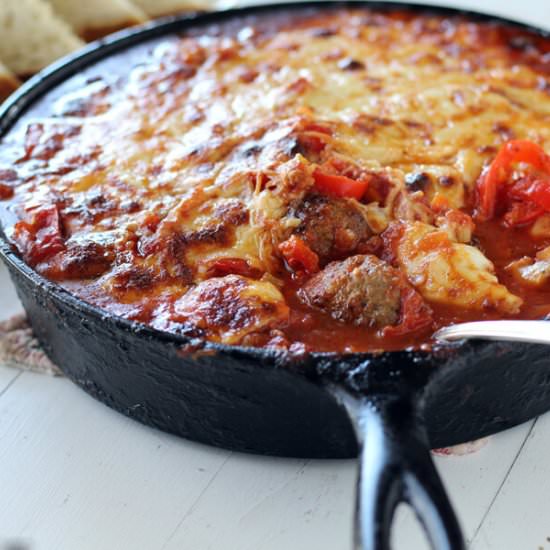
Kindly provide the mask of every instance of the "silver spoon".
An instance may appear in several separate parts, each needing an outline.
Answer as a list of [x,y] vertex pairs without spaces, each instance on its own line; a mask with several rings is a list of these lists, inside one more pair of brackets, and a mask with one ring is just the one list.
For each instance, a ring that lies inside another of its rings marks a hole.
[[478,339],[501,340],[536,343],[550,344],[550,321],[540,320],[504,320],[500,321],[488,321],[470,322],[447,326],[440,329],[433,334],[434,338],[438,340],[452,341],[466,339]]

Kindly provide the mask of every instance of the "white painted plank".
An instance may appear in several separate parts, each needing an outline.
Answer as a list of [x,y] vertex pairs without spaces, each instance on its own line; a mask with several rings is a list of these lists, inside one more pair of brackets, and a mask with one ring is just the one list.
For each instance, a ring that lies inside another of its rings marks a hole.
[[[297,550],[306,548],[314,539],[316,550],[351,548],[351,527],[354,497],[355,461],[290,461],[233,455],[192,510],[183,517],[177,532],[171,535],[162,550],[193,548],[236,550]],[[491,439],[487,446],[473,455],[436,458],[438,467],[462,521],[467,538],[473,535],[521,446],[529,429],[530,422]],[[411,512],[398,514],[394,541],[396,549],[417,550],[428,548]]]
[[[9,536],[33,541],[34,550],[49,549],[126,548],[129,542],[134,550],[190,548],[197,549],[249,550],[304,549],[314,540],[317,550],[349,547],[355,471],[354,461],[301,461],[234,455],[178,440],[140,426],[97,404],[66,381],[25,373],[0,400],[0,480],[3,515],[0,527],[0,540]],[[502,458],[511,456],[527,425],[495,438],[476,455],[438,459],[440,468],[466,526],[482,513],[487,500],[493,496],[508,462]],[[414,537],[414,523],[405,517],[399,526],[398,549],[416,550],[422,547]]]
[[0,524],[0,541],[14,538],[31,542],[33,550],[70,549],[88,550],[107,549],[155,549],[173,532],[185,511],[191,508],[231,453],[187,442],[144,427],[112,411],[92,400],[66,380],[24,372],[0,399],[0,508],[2,512]]
[[[117,549],[148,550],[165,549],[276,550],[349,548],[355,467],[353,462],[308,462],[277,460],[229,454],[180,441],[139,426],[94,403],[67,382],[24,373],[0,399],[0,540],[19,536],[34,542],[32,550]],[[550,422],[547,417],[539,420],[502,488],[498,491],[529,426],[496,437],[477,455],[437,459],[438,465],[470,537],[493,499],[497,495],[473,543],[473,550],[547,548],[550,531],[546,499],[550,482],[550,466],[545,462],[550,436]],[[517,2],[457,0],[454,5],[497,12],[550,27],[550,7],[547,0]],[[0,267],[0,319],[19,308],[7,281],[4,267]],[[405,515],[399,523],[398,542],[407,550],[423,548],[414,536],[413,521]],[[0,367],[0,389],[7,379],[18,374]]]
[[483,12],[513,19],[540,26],[545,25],[550,29],[550,5],[547,0],[525,0],[522,2],[517,1],[495,0],[456,0],[452,1],[438,0],[420,0],[418,3],[430,5],[442,5]]
[[[412,3],[440,6],[445,6],[484,12],[525,22],[533,25],[546,27],[550,30],[550,5],[547,0],[525,0],[521,2],[517,1],[495,0],[453,0],[416,0]],[[224,8],[261,4],[269,4],[274,3],[273,0],[257,0],[253,1],[239,0],[218,0],[216,4]],[[381,0],[382,2],[386,1],[390,2],[393,0]],[[292,0],[285,0],[286,3]]]
[[[10,280],[6,269],[0,261],[0,321],[6,319],[11,315],[21,311],[21,306],[15,292],[15,290]],[[19,372],[9,368],[5,367],[0,362],[0,398],[14,380],[18,376]]]
[[4,320],[14,314],[19,313],[22,309],[21,305],[17,297],[15,290],[11,281],[9,278],[8,271],[0,260],[0,320]]
[[351,524],[356,465],[354,461],[312,461],[263,458],[234,454],[195,507],[186,515],[179,528],[161,549],[166,550],[175,550],[186,548],[237,550],[298,549],[315,548],[319,550],[339,548],[351,548]]
[[529,436],[521,453],[516,461],[472,544],[472,550],[489,550],[542,549],[547,550],[550,546],[550,513],[548,503],[548,496],[550,492],[550,464],[548,460],[550,436],[550,415],[547,414],[537,420]]
[[[6,268],[0,260],[0,321],[5,319],[12,315],[21,311],[21,306],[10,279]],[[20,373],[12,369],[6,368],[0,364],[0,398],[6,390],[8,386],[15,378]]]
[[10,386],[14,383],[20,372],[14,369],[8,368],[0,365],[0,398],[6,393]]
[[[532,421],[490,438],[486,446],[472,454],[464,456],[436,456],[435,462],[451,500],[459,517],[467,542],[472,539],[512,464],[520,451],[533,422]],[[394,539],[397,548],[420,550],[428,547],[414,515],[409,509],[401,510],[396,522],[397,527]]]

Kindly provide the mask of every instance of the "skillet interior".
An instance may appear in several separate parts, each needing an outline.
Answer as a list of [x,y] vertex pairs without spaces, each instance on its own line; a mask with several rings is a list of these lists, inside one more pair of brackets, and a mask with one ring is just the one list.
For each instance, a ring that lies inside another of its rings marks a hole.
[[[477,438],[521,422],[550,408],[550,374],[545,372],[546,355],[544,346],[490,343],[464,344],[434,351],[352,355],[318,354],[297,358],[284,353],[207,344],[198,348],[184,338],[161,332],[108,315],[89,306],[33,272],[2,242],[1,250],[34,329],[51,358],[81,387],[108,405],[140,421],[195,440],[239,450],[291,456],[342,457],[354,456],[358,448],[346,415],[323,385],[335,381],[352,391],[364,393],[415,391],[425,404],[430,443],[436,448]],[[239,15],[245,16],[277,9],[270,6],[172,20],[90,46],[84,53],[64,61],[28,82],[4,107],[0,115],[0,132],[5,135],[26,108],[41,108],[36,100],[51,91],[53,97],[62,89],[55,86],[77,72],[81,76],[87,66],[121,49],[177,31]],[[319,3],[307,8],[340,5]],[[114,70],[117,58],[108,61]],[[448,8],[437,12],[456,13]],[[299,5],[283,8],[295,10]]]

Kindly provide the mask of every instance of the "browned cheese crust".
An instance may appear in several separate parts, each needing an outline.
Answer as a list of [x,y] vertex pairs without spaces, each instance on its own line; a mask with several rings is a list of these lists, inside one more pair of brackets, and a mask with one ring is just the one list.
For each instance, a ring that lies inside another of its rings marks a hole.
[[[288,346],[311,328],[359,324],[370,339],[361,344],[355,332],[353,350],[385,346],[380,327],[404,323],[405,288],[426,304],[508,316],[520,312],[523,300],[498,280],[492,264],[472,239],[472,200],[475,183],[502,143],[513,138],[530,139],[550,152],[550,43],[539,36],[493,23],[400,11],[376,12],[361,8],[259,17],[163,40],[135,57],[122,78],[112,78],[98,66],[93,77],[43,109],[42,115],[25,119],[0,147],[0,214],[6,233],[25,260],[41,274],[60,283],[84,299],[111,312],[160,328],[229,343]],[[366,273],[401,274],[399,289],[387,278],[369,290],[377,301],[387,291],[388,303],[378,305],[374,317],[359,307],[362,299],[341,294],[356,283],[343,282],[335,311],[319,288],[304,302],[299,291],[312,273],[293,269],[278,245],[296,235],[319,257],[318,269],[346,260]],[[316,184],[316,169],[369,184],[363,197],[334,197]]]

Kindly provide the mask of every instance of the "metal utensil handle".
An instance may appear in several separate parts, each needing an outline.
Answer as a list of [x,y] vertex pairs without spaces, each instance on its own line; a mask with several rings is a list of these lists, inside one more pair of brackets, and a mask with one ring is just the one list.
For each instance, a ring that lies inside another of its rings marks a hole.
[[462,323],[441,328],[433,334],[435,339],[452,341],[454,340],[473,339],[505,340],[522,342],[550,344],[550,322],[545,320],[500,320],[495,321],[485,321]]
[[391,530],[396,506],[403,501],[410,505],[421,523],[434,550],[464,550],[465,546],[462,534],[456,517],[431,458],[425,431],[409,397],[392,395],[391,396],[363,397],[356,400],[354,409],[355,427],[361,450],[356,505],[355,528],[355,550],[389,550]]

